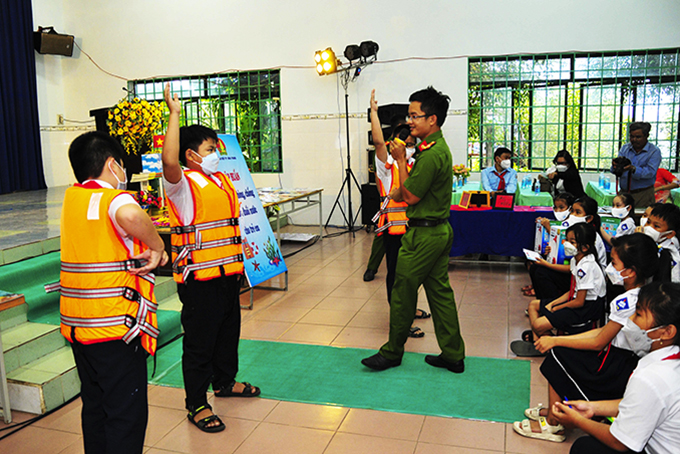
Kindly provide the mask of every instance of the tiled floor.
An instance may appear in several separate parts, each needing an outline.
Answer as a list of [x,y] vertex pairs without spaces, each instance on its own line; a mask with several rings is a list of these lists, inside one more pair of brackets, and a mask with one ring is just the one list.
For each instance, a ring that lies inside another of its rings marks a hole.
[[[273,453],[280,454],[391,453],[442,454],[465,453],[566,453],[577,435],[573,432],[563,444],[525,439],[515,434],[510,424],[394,413],[277,401],[264,398],[209,400],[228,428],[219,434],[204,434],[190,424],[183,409],[183,390],[153,386],[149,390],[150,415],[146,439],[147,453]],[[385,296],[384,263],[372,283],[362,279],[373,235],[360,230],[354,239],[348,234],[326,239],[285,260],[289,268],[289,292],[256,290],[254,310],[243,312],[242,338],[377,349],[388,337],[388,309]],[[528,277],[521,264],[502,262],[485,264],[457,261],[450,266],[449,273],[459,307],[460,322],[467,347],[467,355],[512,358],[507,345],[528,327],[524,311],[528,298],[521,295],[520,288],[528,283]],[[76,401],[0,442],[0,453],[83,453],[80,426],[80,400]],[[409,352],[439,353],[431,319],[417,323],[427,333],[423,339],[410,339],[405,346]],[[539,360],[532,363],[531,405],[547,401],[547,384],[538,370]],[[14,412],[15,421],[23,421],[33,416]],[[425,383],[413,383],[425,393],[432,392]],[[425,295],[421,290],[419,306],[427,309]],[[0,438],[6,433],[0,421]],[[247,304],[247,295],[242,295],[242,303]]]

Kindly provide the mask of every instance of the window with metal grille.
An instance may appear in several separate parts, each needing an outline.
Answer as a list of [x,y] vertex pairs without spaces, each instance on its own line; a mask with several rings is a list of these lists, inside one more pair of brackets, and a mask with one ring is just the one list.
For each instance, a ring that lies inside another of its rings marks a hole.
[[645,121],[653,125],[648,139],[662,150],[662,166],[672,171],[678,171],[680,104],[680,48],[656,50],[481,57],[469,59],[468,164],[473,170],[479,170],[493,163],[493,151],[501,145],[514,150],[515,168],[532,170],[547,168],[558,150],[567,149],[581,170],[609,169],[611,160],[628,140],[628,123],[635,121]]
[[133,95],[142,99],[163,101],[164,85],[169,82],[173,93],[177,93],[182,103],[180,125],[202,124],[213,129],[218,133],[235,134],[238,140],[251,172],[277,173],[282,171],[280,96],[280,70],[275,70],[256,71],[130,81],[128,89]]

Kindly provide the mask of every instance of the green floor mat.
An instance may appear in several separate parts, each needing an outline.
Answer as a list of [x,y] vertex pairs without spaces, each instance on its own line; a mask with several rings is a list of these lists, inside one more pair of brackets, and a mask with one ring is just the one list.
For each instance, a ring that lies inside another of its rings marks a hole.
[[[372,371],[361,364],[360,360],[375,353],[374,350],[243,340],[239,343],[240,365],[239,380],[248,381],[262,389],[262,397],[279,400],[331,405],[415,414],[510,422],[522,419],[524,410],[530,406],[530,361],[472,357],[465,359],[466,372],[460,375],[426,365],[423,354],[406,353],[401,366],[381,372]],[[181,339],[158,351],[156,376],[150,379],[150,383],[183,388],[181,365]]]

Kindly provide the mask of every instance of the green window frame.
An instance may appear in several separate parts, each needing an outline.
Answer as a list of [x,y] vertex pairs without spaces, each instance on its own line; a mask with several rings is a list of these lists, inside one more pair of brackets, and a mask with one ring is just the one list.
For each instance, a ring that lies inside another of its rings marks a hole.
[[653,125],[648,140],[662,150],[662,167],[678,172],[680,147],[678,132],[680,125],[680,48],[665,49],[579,53],[570,53],[475,57],[468,59],[468,164],[475,171],[492,164],[494,150],[502,145],[514,151],[515,167],[524,170],[544,169],[551,165],[556,152],[564,148],[571,153],[580,169],[594,171],[609,169],[611,160],[628,140],[628,123],[635,121],[645,121]]
[[218,133],[235,134],[238,140],[250,171],[256,173],[282,173],[282,167],[280,84],[280,69],[216,74],[136,80],[129,82],[128,89],[131,95],[141,99],[162,101],[165,83],[170,83],[172,92],[178,94],[183,106],[180,125],[200,124],[212,128]]

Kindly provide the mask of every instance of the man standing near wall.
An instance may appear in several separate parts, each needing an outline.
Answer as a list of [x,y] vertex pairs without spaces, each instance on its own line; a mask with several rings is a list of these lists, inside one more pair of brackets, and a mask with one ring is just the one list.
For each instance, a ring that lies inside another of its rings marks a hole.
[[404,235],[399,253],[390,309],[390,328],[389,339],[377,354],[362,360],[362,364],[374,370],[383,370],[401,365],[405,345],[416,309],[418,288],[424,286],[432,313],[436,337],[442,352],[440,356],[428,355],[424,360],[432,366],[445,368],[453,372],[460,373],[464,371],[465,346],[460,331],[454,294],[449,282],[448,269],[448,256],[453,240],[453,231],[448,221],[450,206],[450,193],[452,185],[452,156],[441,131],[449,106],[449,97],[431,87],[411,94],[407,121],[413,136],[422,140],[415,155],[415,162],[409,174],[407,170],[406,154],[404,145],[394,144],[391,152],[398,164],[401,186],[390,194],[395,201],[407,203],[408,230]]
[[658,147],[648,142],[651,124],[647,122],[634,122],[629,125],[629,132],[630,142],[624,145],[620,150],[618,156],[627,158],[632,162],[625,167],[620,179],[621,192],[627,192],[632,194],[635,201],[635,207],[645,208],[655,202],[654,187],[656,176],[661,160],[661,153]]

